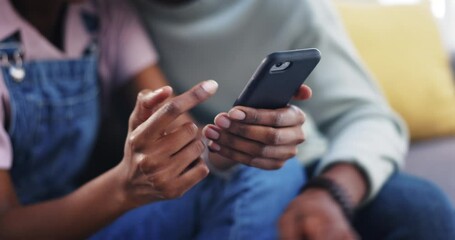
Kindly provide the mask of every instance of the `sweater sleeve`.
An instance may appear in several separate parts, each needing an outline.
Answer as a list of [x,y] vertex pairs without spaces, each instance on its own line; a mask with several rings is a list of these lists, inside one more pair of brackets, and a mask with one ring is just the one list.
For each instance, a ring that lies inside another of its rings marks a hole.
[[295,48],[306,48],[311,47],[318,48],[323,55],[320,63],[310,77],[307,82],[313,91],[313,98],[300,104],[305,107],[306,112],[313,117],[319,129],[328,141],[328,150],[322,157],[315,174],[319,174],[333,164],[341,162],[348,162],[357,166],[364,174],[368,182],[368,194],[366,200],[371,200],[379,191],[386,181],[395,170],[402,165],[407,148],[408,136],[406,128],[400,118],[392,111],[372,78],[366,71],[346,34],[334,9],[327,0],[320,0],[316,1],[305,1],[303,18],[304,30],[296,42]]

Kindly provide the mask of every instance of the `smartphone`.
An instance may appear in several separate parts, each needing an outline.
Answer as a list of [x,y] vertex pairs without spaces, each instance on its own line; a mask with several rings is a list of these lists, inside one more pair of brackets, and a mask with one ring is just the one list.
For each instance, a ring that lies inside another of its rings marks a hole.
[[235,102],[233,106],[244,106],[262,109],[272,109],[281,108],[287,106],[293,96],[317,65],[321,59],[321,55],[318,49],[312,48],[310,49],[304,49],[276,52],[269,54],[261,63]]

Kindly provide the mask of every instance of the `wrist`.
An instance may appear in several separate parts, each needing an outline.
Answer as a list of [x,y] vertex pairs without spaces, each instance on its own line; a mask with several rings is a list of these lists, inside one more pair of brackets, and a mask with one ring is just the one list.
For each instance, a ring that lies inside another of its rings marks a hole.
[[110,198],[121,212],[125,212],[130,210],[136,207],[133,201],[129,200],[127,188],[127,172],[125,167],[122,160],[122,162],[110,170],[108,173],[110,175],[112,187],[113,190],[111,194],[111,198]]
[[351,221],[353,217],[354,211],[354,205],[351,198],[348,194],[343,188],[343,187],[338,184],[334,181],[328,178],[321,176],[312,179],[309,181],[302,187],[301,192],[308,192],[308,193],[312,192],[325,193],[325,197],[330,197],[339,207],[347,220]]
[[362,170],[355,165],[350,163],[341,162],[328,166],[321,175],[326,178],[330,179],[336,183],[344,189],[350,197],[355,207],[359,206],[365,199],[368,194],[369,185],[366,177]]

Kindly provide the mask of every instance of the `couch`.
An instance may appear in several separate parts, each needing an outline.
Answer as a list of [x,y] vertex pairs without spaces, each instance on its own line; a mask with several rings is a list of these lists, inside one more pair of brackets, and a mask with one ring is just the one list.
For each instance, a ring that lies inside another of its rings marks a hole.
[[[449,137],[444,137],[421,141],[416,141],[411,144],[409,153],[408,154],[405,167],[405,171],[406,171],[415,175],[423,177],[432,181],[438,185],[448,194],[451,199],[455,202],[455,137]],[[452,54],[451,63],[451,68],[455,74],[455,54]]]
[[455,201],[455,137],[448,137],[446,138],[439,138],[412,143],[406,160],[405,171],[427,179],[435,183],[445,191],[454,203]]
[[376,3],[347,0],[334,0],[340,16],[345,27],[366,66],[378,82],[392,106],[403,118],[409,127],[411,139],[410,148],[403,171],[428,179],[443,189],[455,203],[455,83],[454,79],[455,67],[455,54],[450,58],[444,45],[436,21],[432,16],[429,4],[425,4],[393,6],[386,6]]

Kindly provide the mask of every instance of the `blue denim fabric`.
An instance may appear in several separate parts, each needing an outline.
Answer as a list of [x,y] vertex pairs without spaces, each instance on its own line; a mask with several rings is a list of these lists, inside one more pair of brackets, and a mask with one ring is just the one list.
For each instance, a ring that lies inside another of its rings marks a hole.
[[362,239],[369,240],[443,240],[455,239],[455,210],[444,193],[437,187],[428,181],[402,173],[397,173],[389,179],[377,197],[358,212],[355,219],[354,224]]
[[[25,78],[21,81],[17,81],[10,75],[9,68],[16,63],[1,64],[1,72],[10,95],[11,117],[8,130],[13,148],[13,165],[10,172],[18,195],[23,205],[61,196],[73,190],[75,177],[80,172],[86,161],[91,150],[97,131],[99,119],[99,112],[97,66],[97,55],[93,53],[80,59],[60,61],[33,61],[23,63]],[[9,55],[20,48],[20,44],[9,42],[0,46],[0,55],[4,54]]]
[[276,224],[284,209],[297,194],[305,179],[300,166],[296,159],[291,159],[282,169],[274,171],[267,171],[243,166],[227,181],[214,176],[210,176],[188,192],[181,198],[174,200],[155,203],[144,206],[127,213],[112,224],[96,234],[90,239],[164,239],[168,240],[179,239],[205,239],[209,240],[238,239],[277,239],[277,233]]

